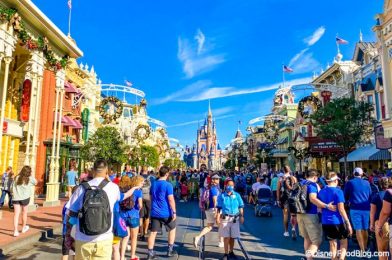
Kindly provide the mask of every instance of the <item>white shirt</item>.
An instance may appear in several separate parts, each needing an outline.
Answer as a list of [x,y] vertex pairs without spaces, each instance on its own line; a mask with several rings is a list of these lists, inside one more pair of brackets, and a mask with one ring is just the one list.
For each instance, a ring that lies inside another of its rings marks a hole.
[[[83,241],[94,242],[109,240],[113,240],[113,234],[112,230],[113,224],[113,211],[115,203],[120,200],[121,196],[119,188],[115,183],[109,182],[103,189],[106,193],[108,197],[112,214],[112,227],[105,233],[100,235],[94,236],[88,236],[79,231],[79,219],[77,219],[76,226],[76,231],[75,240]],[[69,203],[69,209],[74,212],[78,212],[82,208],[84,193],[85,189],[80,186],[71,197]],[[88,182],[91,187],[97,186],[101,183],[104,178],[98,177]]]
[[264,189],[266,188],[271,190],[271,188],[267,185],[263,183],[264,184],[262,184],[258,182],[257,182],[252,185],[252,189],[255,194],[258,194],[258,191],[263,188]]

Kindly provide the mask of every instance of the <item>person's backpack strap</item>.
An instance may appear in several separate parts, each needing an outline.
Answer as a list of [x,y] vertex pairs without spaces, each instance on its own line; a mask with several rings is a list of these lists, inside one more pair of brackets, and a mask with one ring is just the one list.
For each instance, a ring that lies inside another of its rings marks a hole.
[[99,189],[102,189],[110,182],[106,179],[104,179],[98,186]]
[[86,191],[92,189],[89,183],[88,182],[85,182],[81,183],[81,185],[85,190]]

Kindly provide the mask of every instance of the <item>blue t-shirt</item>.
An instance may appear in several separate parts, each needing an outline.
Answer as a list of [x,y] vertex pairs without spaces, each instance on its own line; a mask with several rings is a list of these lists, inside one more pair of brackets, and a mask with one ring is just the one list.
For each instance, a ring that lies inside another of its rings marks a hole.
[[[306,180],[301,181],[302,186],[303,185],[307,185],[307,196],[309,197],[310,194],[313,193],[317,195],[318,193],[318,188],[316,183]],[[310,202],[310,207],[306,211],[307,214],[317,214],[317,206],[314,204]]]
[[217,208],[221,210],[222,214],[229,215],[235,215],[239,214],[239,208],[244,208],[244,204],[242,199],[240,195],[236,192],[234,192],[230,195],[229,195],[225,192],[218,196],[217,202],[218,204]]
[[165,180],[157,180],[152,184],[150,192],[151,198],[151,217],[160,218],[168,218],[172,216],[172,211],[170,207],[168,197],[169,195],[173,195],[173,187],[170,183]]
[[[326,186],[325,188],[321,189],[321,190],[318,194],[318,199],[327,204],[331,203],[337,207],[338,203],[344,203],[345,201],[343,191],[339,188]],[[335,211],[335,212],[328,209],[323,208],[322,211],[322,224],[326,225],[330,225],[343,224],[343,219],[338,210]]]
[[139,218],[139,213],[140,209],[138,201],[139,198],[142,198],[142,190],[138,189],[139,190],[135,190],[133,194],[134,206],[131,210],[123,211],[122,209],[120,212],[121,217],[124,218]]
[[217,197],[220,193],[219,188],[216,186],[212,186],[210,190],[209,201],[209,209],[214,208],[214,206],[213,197],[215,196]]
[[369,182],[358,177],[355,177],[355,178],[349,181],[345,186],[344,192],[345,198],[349,201],[350,205],[350,209],[359,210],[370,210],[370,200],[372,192]]
[[76,184],[77,172],[76,172],[72,170],[66,173],[67,181],[67,186],[76,186]]

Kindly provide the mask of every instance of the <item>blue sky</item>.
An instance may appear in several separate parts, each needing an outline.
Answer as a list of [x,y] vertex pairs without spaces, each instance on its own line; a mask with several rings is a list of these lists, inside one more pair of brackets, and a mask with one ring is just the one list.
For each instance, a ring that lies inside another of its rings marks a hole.
[[[198,121],[203,122],[210,98],[214,115],[217,119],[218,137],[223,148],[234,136],[238,120],[242,121],[241,129],[245,133],[246,123],[251,119],[270,112],[274,91],[282,80],[282,63],[288,64],[296,71],[285,78],[290,82],[305,82],[332,61],[336,53],[335,37],[337,33],[350,43],[340,48],[345,59],[351,59],[355,45],[359,38],[359,31],[362,30],[364,41],[375,41],[375,36],[371,29],[375,23],[374,15],[382,11],[383,0],[321,0],[317,1],[305,0],[157,0],[152,1],[118,0],[107,1],[97,0],[73,0],[72,23],[72,36],[85,55],[79,60],[93,66],[104,83],[124,83],[125,79],[132,81],[135,87],[145,91],[149,102],[148,111],[151,117],[164,121],[168,126],[169,135],[190,146],[195,140]],[[33,0],[35,4],[64,32],[68,32],[68,14],[67,1]]]

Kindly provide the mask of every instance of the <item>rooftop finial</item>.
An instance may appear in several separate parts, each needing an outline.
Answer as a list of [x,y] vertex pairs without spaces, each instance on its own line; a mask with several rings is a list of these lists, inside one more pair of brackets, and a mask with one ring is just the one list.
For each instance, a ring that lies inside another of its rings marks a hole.
[[211,105],[210,99],[209,98],[209,102],[208,115],[209,117],[212,116]]
[[359,42],[363,42],[363,35],[361,29],[360,31],[359,38]]

